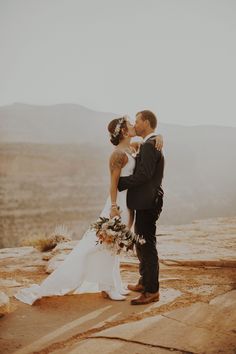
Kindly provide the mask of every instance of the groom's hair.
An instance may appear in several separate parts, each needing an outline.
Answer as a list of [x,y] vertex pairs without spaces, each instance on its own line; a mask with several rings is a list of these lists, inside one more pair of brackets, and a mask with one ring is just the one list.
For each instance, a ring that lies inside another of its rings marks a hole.
[[141,114],[142,121],[143,120],[148,120],[152,129],[155,129],[157,126],[157,120],[156,115],[152,112],[148,110],[144,110],[139,112],[135,115]]

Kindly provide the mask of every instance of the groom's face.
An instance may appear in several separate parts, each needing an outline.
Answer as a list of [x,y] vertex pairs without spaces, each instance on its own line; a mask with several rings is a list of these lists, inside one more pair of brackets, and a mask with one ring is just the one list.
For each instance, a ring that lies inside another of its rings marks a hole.
[[137,136],[142,136],[144,133],[146,129],[146,124],[145,120],[142,119],[142,117],[141,113],[139,114],[137,114],[136,117],[135,125],[135,129]]

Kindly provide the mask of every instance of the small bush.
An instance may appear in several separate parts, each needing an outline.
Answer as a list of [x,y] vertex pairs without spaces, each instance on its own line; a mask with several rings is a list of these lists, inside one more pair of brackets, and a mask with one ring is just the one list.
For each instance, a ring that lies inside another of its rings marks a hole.
[[60,225],[55,228],[55,229],[52,234],[48,235],[46,234],[43,236],[33,236],[27,239],[22,240],[21,245],[24,246],[30,246],[34,247],[40,251],[41,252],[46,252],[51,250],[55,248],[58,243],[61,243],[71,241],[71,231],[67,229],[64,225]]

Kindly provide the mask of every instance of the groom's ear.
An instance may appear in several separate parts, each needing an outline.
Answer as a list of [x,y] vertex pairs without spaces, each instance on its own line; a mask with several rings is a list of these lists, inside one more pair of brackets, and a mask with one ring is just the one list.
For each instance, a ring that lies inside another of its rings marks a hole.
[[146,128],[150,128],[150,123],[148,119],[145,119],[144,122]]

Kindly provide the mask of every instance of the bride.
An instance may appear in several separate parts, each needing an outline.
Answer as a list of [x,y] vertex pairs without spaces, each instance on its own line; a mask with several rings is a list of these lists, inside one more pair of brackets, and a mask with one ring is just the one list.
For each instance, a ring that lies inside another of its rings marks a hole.
[[[101,291],[103,296],[115,300],[125,300],[129,290],[123,286],[120,274],[120,265],[119,256],[113,254],[109,251],[101,244],[96,244],[97,236],[94,230],[88,229],[85,233],[83,237],[66,257],[62,264],[49,275],[40,285],[34,284],[27,288],[20,289],[14,296],[19,300],[27,304],[32,305],[36,300],[46,296],[50,296],[70,294],[76,294],[88,292],[96,292]],[[111,180],[110,185],[110,194],[100,215],[100,216],[112,218],[116,216],[120,216],[122,222],[131,228],[134,216],[130,210],[126,207],[126,196],[127,190],[119,192],[117,188],[119,177],[132,175],[135,167],[135,159],[134,154],[138,152],[139,144],[130,142],[131,138],[136,135],[134,126],[129,121],[126,115],[124,117],[112,120],[107,127],[110,134],[110,141],[116,147],[111,155],[109,163]],[[162,145],[162,136],[156,136],[156,148],[160,149]]]

